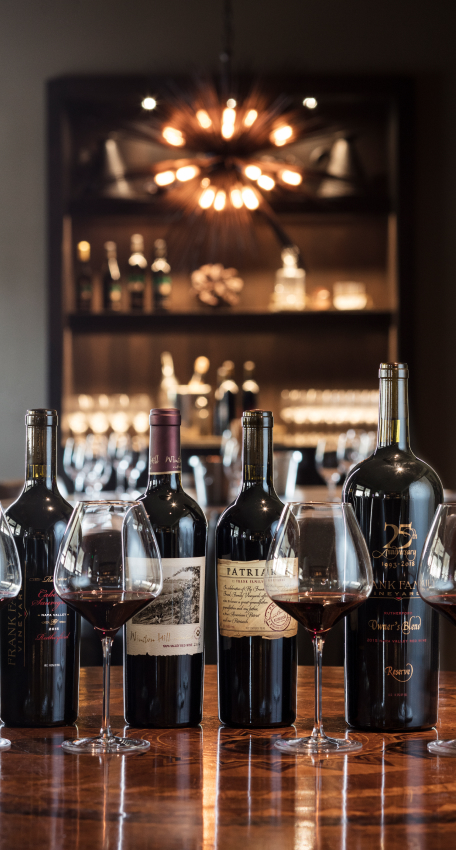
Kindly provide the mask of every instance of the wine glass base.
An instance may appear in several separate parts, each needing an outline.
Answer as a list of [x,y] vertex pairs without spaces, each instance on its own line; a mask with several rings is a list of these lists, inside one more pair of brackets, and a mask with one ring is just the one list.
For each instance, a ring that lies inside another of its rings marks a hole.
[[456,739],[454,739],[445,741],[441,740],[433,741],[427,744],[428,751],[434,755],[456,757]]
[[150,742],[146,740],[142,739],[120,738],[112,735],[110,738],[106,739],[100,737],[90,738],[80,738],[65,740],[62,744],[62,749],[66,752],[76,754],[89,754],[93,755],[106,754],[118,754],[139,753],[147,751],[150,747]]
[[310,736],[305,738],[291,739],[278,739],[273,746],[282,752],[291,755],[299,755],[332,754],[344,752],[354,752],[362,749],[362,743],[358,741],[350,739],[336,739],[325,736],[318,738],[314,738]]
[[4,738],[0,738],[0,751],[10,749],[11,745],[11,741],[7,739]]

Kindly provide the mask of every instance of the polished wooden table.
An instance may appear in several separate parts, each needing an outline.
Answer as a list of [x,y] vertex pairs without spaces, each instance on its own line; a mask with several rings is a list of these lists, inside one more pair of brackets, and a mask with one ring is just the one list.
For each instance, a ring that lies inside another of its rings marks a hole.
[[[284,756],[272,747],[278,732],[235,730],[220,727],[217,716],[216,668],[206,668],[205,713],[202,728],[177,730],[140,731],[152,744],[146,755],[96,757],[65,754],[60,747],[63,738],[77,734],[73,728],[43,729],[2,729],[3,736],[11,738],[12,748],[0,756],[0,849],[23,848],[62,850],[91,847],[106,850],[193,850],[215,848],[222,850],[337,850],[445,848],[454,847],[456,819],[456,759],[430,756],[425,743],[436,737],[436,732],[383,735],[354,734],[363,741],[363,749],[355,754],[316,758]],[[101,671],[98,667],[82,670],[79,732],[99,731],[101,700]],[[324,668],[323,703],[326,732],[343,736],[343,669]],[[456,673],[441,674],[439,737],[456,736]],[[299,670],[297,733],[308,733],[312,723],[313,699],[313,670],[306,667]],[[123,731],[121,668],[112,668],[112,723],[116,732]],[[292,727],[280,733],[294,735]]]

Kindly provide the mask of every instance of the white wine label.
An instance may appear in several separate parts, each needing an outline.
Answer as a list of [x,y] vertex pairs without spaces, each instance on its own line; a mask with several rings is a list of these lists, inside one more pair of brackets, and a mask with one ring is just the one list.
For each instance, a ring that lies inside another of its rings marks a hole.
[[217,564],[218,608],[220,634],[225,637],[259,636],[266,639],[274,639],[294,636],[297,632],[297,622],[271,601],[264,588],[264,576],[266,561],[234,561],[219,559]]
[[163,590],[159,597],[133,617],[126,626],[127,655],[167,656],[191,655],[203,652],[204,643],[204,604],[205,557],[195,558],[162,558],[163,580]]

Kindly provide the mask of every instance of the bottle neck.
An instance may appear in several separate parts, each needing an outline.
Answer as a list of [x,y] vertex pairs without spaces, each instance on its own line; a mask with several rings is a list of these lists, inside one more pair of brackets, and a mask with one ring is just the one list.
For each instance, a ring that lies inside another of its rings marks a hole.
[[57,425],[26,425],[26,485],[28,490],[31,486],[43,485],[50,489],[55,489],[57,485],[56,481],[57,463]]
[[408,406],[408,380],[404,378],[381,378],[380,383],[379,417],[377,443],[377,449],[389,446],[395,446],[402,451],[410,451],[409,419]]
[[150,429],[149,458],[149,476],[147,492],[158,487],[164,487],[177,490],[181,488],[181,460],[180,425],[153,425]]
[[262,427],[256,428],[244,427],[243,456],[243,466],[242,491],[255,487],[261,487],[265,492],[275,493],[273,481],[273,458],[272,427]]

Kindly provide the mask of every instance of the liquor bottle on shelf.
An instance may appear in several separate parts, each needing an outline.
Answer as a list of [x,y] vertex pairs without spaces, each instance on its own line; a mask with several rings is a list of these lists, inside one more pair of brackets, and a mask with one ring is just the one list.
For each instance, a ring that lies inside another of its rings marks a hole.
[[158,400],[161,407],[166,408],[175,405],[177,397],[177,390],[179,383],[175,373],[172,355],[168,352],[162,352],[161,357],[161,364],[162,378],[160,384],[158,395]]
[[160,238],[154,242],[155,258],[151,266],[152,276],[153,305],[155,310],[160,311],[168,310],[170,306],[170,302],[172,286],[172,282],[170,273],[171,269],[167,259],[167,248],[165,240]]
[[104,246],[106,253],[106,260],[103,272],[103,305],[105,310],[109,311],[120,312],[122,309],[122,290],[121,275],[117,259],[117,248],[116,243],[112,241],[107,241]]
[[242,395],[242,407],[243,411],[253,410],[257,408],[258,402],[259,387],[257,383],[254,379],[255,365],[254,361],[246,361],[243,366],[244,376],[243,374]]
[[147,490],[139,500],[143,502],[157,540],[162,561],[164,583],[162,595],[127,624],[124,644],[125,708],[125,722],[137,727],[176,727],[197,725],[202,719],[204,652],[204,596],[207,523],[204,514],[196,502],[184,492],[181,485],[180,414],[177,409],[153,409],[150,415],[150,470]]
[[346,720],[352,726],[374,731],[415,730],[434,726],[437,718],[439,648],[438,643],[438,614],[419,597],[416,582],[421,552],[437,506],[443,501],[442,485],[436,473],[414,455],[410,447],[408,415],[408,369],[405,363],[382,363],[380,367],[380,397],[377,448],[371,456],[355,466],[346,479],[342,500],[352,504],[369,549],[374,575],[374,587],[369,599],[346,618]]
[[205,384],[204,378],[208,371],[210,366],[210,362],[208,358],[204,356],[200,356],[195,359],[194,365],[194,370],[189,386],[196,387],[200,386]]
[[53,574],[58,551],[72,508],[60,495],[56,481],[57,443],[57,414],[55,410],[38,409],[26,411],[26,481],[21,495],[5,512],[12,531],[21,562],[22,584],[19,596],[10,602],[1,615],[1,669],[2,716],[7,726],[55,726],[72,724],[78,716],[79,654],[80,617],[56,597],[53,582]]
[[90,262],[91,247],[89,242],[85,241],[80,241],[77,246],[77,252],[78,264],[76,274],[76,306],[78,311],[83,312],[90,312],[92,307],[93,285],[93,277]]
[[228,360],[224,362],[217,372],[218,384],[215,394],[214,417],[214,434],[218,435],[222,435],[225,430],[229,430],[231,422],[236,418],[236,407],[238,387],[234,380],[234,374],[235,366],[233,362]]
[[142,234],[134,234],[131,238],[131,254],[128,261],[129,265],[128,282],[127,286],[130,297],[130,309],[133,311],[144,311],[145,282],[145,276],[147,265],[147,261],[144,255],[144,240]]
[[221,723],[237,727],[270,727],[291,725],[296,717],[297,647],[296,643],[297,623],[290,617],[284,617],[267,596],[264,587],[264,570],[269,547],[283,507],[273,487],[272,412],[254,410],[244,413],[243,476],[241,489],[234,503],[224,511],[218,523],[216,537],[218,615],[218,655],[219,715]]

